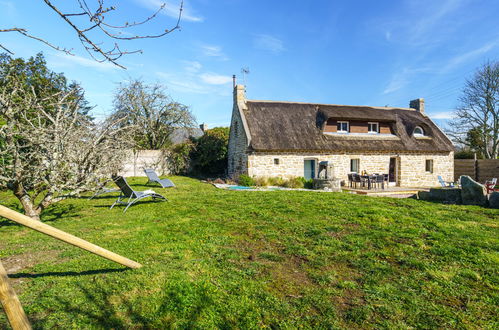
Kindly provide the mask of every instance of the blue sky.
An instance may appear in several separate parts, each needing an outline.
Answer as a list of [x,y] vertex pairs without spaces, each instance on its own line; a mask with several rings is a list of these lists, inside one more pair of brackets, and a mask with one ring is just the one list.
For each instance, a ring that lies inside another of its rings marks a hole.
[[[121,62],[128,70],[123,70],[108,63],[100,64],[89,59],[76,39],[73,31],[48,9],[42,0],[0,0],[0,28],[21,27],[56,44],[74,49],[75,57],[59,53],[37,42],[12,34],[0,33],[0,42],[21,57],[27,57],[43,50],[51,69],[81,83],[86,90],[89,101],[96,106],[94,113],[99,119],[111,111],[113,94],[119,82],[134,78],[164,84],[175,100],[190,106],[199,123],[205,122],[211,127],[229,124],[232,107],[232,73],[242,82],[241,68],[250,68],[246,80],[248,98],[338,104],[408,107],[409,100],[421,97],[426,99],[426,112],[443,127],[456,105],[465,80],[485,61],[499,59],[499,0],[461,0],[339,1],[197,0],[186,0],[182,29],[160,39],[144,40],[122,43],[126,49],[142,49],[144,54],[126,56]],[[163,1],[157,0],[108,1],[119,8],[112,19],[133,21],[149,16]],[[139,28],[139,32],[151,33],[173,26],[179,1],[167,1],[167,10],[149,25]],[[106,40],[97,35],[96,40]]]

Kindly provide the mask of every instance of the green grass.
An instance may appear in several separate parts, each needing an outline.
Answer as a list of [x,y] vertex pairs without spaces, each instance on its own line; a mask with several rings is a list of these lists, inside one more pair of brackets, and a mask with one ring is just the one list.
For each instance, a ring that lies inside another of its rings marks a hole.
[[[338,193],[323,193],[292,191],[249,192],[220,190],[189,178],[175,177],[176,189],[153,188],[170,198],[166,203],[138,203],[123,214],[122,207],[107,209],[114,199],[105,195],[94,200],[78,199],[67,200],[48,209],[42,218],[49,224],[144,264],[142,269],[131,270],[28,229],[0,220],[0,257],[8,269],[16,266],[10,277],[35,328],[247,328],[273,327],[284,328],[498,328],[499,211],[473,206],[446,205],[408,199],[377,198]],[[19,207],[6,191],[0,197],[4,206]],[[144,178],[131,179],[137,189],[146,189]],[[5,316],[0,312],[0,329],[6,322]]]

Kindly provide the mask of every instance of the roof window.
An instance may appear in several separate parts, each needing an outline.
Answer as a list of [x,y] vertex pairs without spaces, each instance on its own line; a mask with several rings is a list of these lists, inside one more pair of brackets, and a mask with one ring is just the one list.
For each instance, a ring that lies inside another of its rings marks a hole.
[[413,134],[415,137],[420,137],[425,136],[425,133],[422,127],[418,126],[417,125],[414,129]]

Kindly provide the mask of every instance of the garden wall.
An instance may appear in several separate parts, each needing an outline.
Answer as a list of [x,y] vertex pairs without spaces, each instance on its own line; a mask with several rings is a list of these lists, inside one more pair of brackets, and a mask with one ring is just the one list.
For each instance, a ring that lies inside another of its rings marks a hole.
[[137,151],[131,150],[127,152],[127,157],[119,174],[126,177],[133,176],[145,176],[143,169],[146,168],[151,168],[155,169],[158,175],[165,175],[169,174],[168,169],[166,162],[166,156],[163,151],[157,150],[141,150]]
[[454,179],[456,182],[461,175],[468,175],[476,181],[482,183],[493,178],[499,178],[499,159],[482,159],[478,160],[470,159],[454,159]]

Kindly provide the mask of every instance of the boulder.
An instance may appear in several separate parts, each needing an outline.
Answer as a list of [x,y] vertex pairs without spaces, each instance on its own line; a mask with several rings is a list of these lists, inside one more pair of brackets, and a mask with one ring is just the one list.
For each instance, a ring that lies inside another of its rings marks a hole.
[[466,205],[485,205],[487,202],[487,198],[486,189],[484,185],[478,183],[468,176],[460,176],[461,191],[461,195],[462,203]]
[[428,195],[429,200],[433,201],[437,201],[449,204],[461,204],[462,202],[461,193],[461,189],[459,188],[431,188],[429,192],[429,197]]
[[489,207],[497,209],[499,209],[499,192],[492,192],[489,196]]

